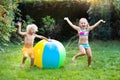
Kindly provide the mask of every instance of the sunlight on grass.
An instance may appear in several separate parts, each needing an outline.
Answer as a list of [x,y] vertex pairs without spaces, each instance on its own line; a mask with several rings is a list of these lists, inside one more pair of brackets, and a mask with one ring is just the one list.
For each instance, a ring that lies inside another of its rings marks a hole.
[[4,47],[6,52],[0,53],[0,80],[74,80],[72,79],[77,80],[120,80],[120,46],[119,48],[120,42],[116,41],[110,41],[106,42],[100,41],[94,41],[90,43],[93,55],[92,67],[90,68],[87,67],[87,56],[79,57],[73,64],[71,61],[72,56],[76,54],[78,52],[77,43],[78,42],[73,42],[72,44],[68,44],[69,42],[64,43],[63,45],[65,46],[67,53],[66,60],[63,67],[62,67],[58,69],[41,69],[35,66],[34,67],[30,69],[30,59],[27,59],[25,66],[25,68],[21,68],[20,66],[22,58],[21,50],[22,46],[20,45],[15,45],[11,44],[7,47]]

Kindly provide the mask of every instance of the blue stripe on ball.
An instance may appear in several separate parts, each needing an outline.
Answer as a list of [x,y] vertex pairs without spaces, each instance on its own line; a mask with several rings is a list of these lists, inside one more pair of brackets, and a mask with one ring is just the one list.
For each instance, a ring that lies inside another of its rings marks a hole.
[[[43,67],[46,68],[57,68],[59,64],[60,57],[59,53],[60,55],[57,45],[53,42],[50,42],[46,43],[44,48],[43,55],[43,61],[42,59],[43,63]],[[51,56],[51,54],[52,54],[52,55]]]

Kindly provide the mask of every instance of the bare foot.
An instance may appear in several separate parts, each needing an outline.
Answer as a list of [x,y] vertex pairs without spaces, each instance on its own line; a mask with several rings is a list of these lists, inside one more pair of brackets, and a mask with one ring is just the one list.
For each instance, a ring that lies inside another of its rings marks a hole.
[[89,68],[91,68],[91,65],[88,65]]
[[72,62],[75,62],[75,57],[73,55]]
[[30,66],[30,68],[33,68],[35,66]]
[[21,67],[24,68],[24,64],[21,64]]

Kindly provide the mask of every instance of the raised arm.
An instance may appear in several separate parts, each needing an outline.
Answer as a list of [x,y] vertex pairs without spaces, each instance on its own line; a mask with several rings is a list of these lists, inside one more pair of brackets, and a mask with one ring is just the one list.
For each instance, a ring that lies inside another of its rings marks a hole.
[[66,20],[70,26],[74,29],[78,31],[80,28],[77,26],[73,24],[72,23],[67,16],[66,18],[65,16],[64,20]]
[[21,29],[22,23],[20,22],[17,23],[18,27],[18,33],[21,35],[25,35],[27,33],[25,32],[21,32]]
[[95,28],[101,23],[105,23],[105,21],[104,20],[100,20],[93,25],[89,27],[89,30],[93,30]]
[[36,34],[35,37],[42,39],[44,39],[48,41],[48,39],[46,37],[39,35]]

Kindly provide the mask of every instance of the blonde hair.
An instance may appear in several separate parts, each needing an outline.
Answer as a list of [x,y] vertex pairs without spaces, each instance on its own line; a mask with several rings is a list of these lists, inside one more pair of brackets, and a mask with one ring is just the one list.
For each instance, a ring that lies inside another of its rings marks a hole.
[[81,18],[79,21],[79,23],[83,21],[85,21],[87,23],[87,27],[89,27],[90,26],[87,19],[85,18]]
[[28,27],[26,29],[28,33],[30,29],[33,29],[36,33],[38,31],[38,27],[34,24],[30,24],[26,26]]
[[89,27],[89,25],[88,20],[86,18],[82,18],[79,20],[79,24],[81,21],[85,21]]

